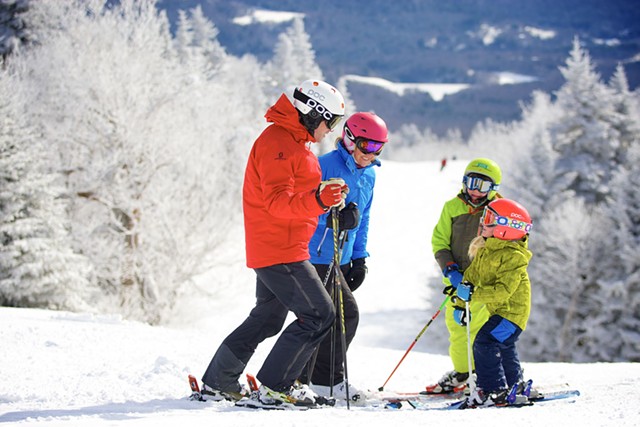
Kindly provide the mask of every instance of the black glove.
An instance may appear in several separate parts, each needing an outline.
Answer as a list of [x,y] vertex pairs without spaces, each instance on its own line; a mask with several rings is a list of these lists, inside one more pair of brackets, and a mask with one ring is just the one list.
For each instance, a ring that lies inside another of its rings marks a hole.
[[467,319],[466,314],[466,308],[456,307],[455,306],[454,309],[453,317],[456,323],[457,323],[462,326],[467,326],[467,323],[471,321],[471,312],[469,312],[469,319]]
[[[338,219],[339,223],[339,230],[350,230],[355,228],[358,226],[360,218],[360,213],[356,203],[351,201],[346,207],[339,211]],[[333,228],[333,209],[327,216],[327,228]]]
[[351,268],[345,277],[347,284],[352,292],[356,290],[363,282],[368,271],[368,270],[365,264],[365,258],[360,258],[352,260]]
[[443,294],[447,295],[451,297],[455,297],[456,289],[452,285],[448,285],[443,288]]

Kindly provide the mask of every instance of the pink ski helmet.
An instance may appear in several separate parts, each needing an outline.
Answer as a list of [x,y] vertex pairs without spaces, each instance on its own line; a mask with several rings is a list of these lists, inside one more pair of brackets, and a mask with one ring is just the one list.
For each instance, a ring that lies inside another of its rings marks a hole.
[[388,143],[388,130],[385,121],[375,114],[370,112],[358,112],[350,116],[346,122],[343,129],[342,138],[345,148],[352,154],[356,147],[356,140],[359,138],[384,143]]

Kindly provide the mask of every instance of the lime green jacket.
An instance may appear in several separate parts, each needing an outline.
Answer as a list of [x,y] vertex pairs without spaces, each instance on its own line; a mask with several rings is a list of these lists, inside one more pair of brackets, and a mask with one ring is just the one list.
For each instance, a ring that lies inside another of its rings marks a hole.
[[484,247],[479,249],[474,259],[464,273],[464,279],[475,286],[472,300],[485,304],[490,316],[498,315],[510,321],[525,330],[530,313],[531,301],[531,288],[527,270],[532,254],[528,249],[528,237],[518,241],[506,241],[495,238],[488,238]]
[[486,203],[478,207],[474,207],[466,201],[461,191],[458,195],[444,204],[440,217],[433,231],[431,240],[433,253],[441,271],[451,262],[458,264],[461,271],[465,270],[471,262],[467,254],[470,242],[478,235],[478,226]]

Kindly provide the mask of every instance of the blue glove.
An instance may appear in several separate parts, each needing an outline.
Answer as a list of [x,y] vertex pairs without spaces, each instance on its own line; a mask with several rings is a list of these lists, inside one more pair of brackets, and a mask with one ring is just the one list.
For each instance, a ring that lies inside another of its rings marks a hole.
[[459,266],[455,263],[448,263],[443,272],[444,276],[449,279],[450,284],[451,284],[455,290],[463,280],[463,275],[459,270]]
[[471,283],[466,281],[461,283],[460,284],[457,289],[457,297],[466,302],[471,301],[471,297],[474,291],[474,285]]
[[469,322],[470,322],[472,317],[470,311],[469,313],[469,317],[467,320],[466,313],[466,309],[457,307],[455,307],[454,310],[453,317],[456,323],[457,323],[462,326],[466,326],[468,321]]

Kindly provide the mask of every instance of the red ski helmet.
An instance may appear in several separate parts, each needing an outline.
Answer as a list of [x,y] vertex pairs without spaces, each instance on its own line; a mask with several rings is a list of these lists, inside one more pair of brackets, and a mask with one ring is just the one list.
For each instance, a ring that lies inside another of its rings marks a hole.
[[495,226],[493,237],[503,240],[517,240],[522,238],[529,233],[532,227],[531,217],[525,208],[519,203],[509,199],[501,198],[491,202],[485,207],[481,221],[481,224],[487,226]]

